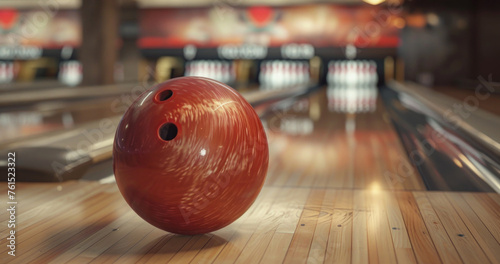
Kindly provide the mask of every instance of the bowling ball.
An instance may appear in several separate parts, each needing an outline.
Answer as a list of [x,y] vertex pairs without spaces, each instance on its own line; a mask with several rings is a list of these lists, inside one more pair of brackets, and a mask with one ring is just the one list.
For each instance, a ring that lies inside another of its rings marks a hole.
[[267,171],[269,156],[266,135],[260,120],[250,104],[236,91],[222,83],[210,79],[198,77],[180,77],[153,86],[149,91],[142,94],[127,110],[117,128],[113,149],[113,167],[117,184],[122,195],[134,211],[145,220],[156,227],[174,233],[190,235],[206,233],[219,229],[231,223],[241,216],[254,202],[263,185]]

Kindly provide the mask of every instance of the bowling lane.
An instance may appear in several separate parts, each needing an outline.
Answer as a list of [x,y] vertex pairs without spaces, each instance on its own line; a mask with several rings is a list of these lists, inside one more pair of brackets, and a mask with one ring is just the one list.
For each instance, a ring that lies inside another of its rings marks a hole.
[[29,136],[35,136],[42,133],[64,129],[68,129],[81,124],[101,118],[109,117],[115,115],[121,115],[138,94],[142,93],[148,86],[141,84],[124,84],[120,85],[91,87],[69,88],[55,87],[44,89],[39,91],[25,90],[21,90],[0,96],[0,133],[2,136],[0,139],[0,146],[20,139]]
[[[267,130],[271,157],[267,181],[255,203],[243,216],[231,225],[209,234],[194,236],[179,236],[154,228],[134,213],[125,202],[115,184],[102,181],[69,181],[61,183],[18,183],[18,200],[24,208],[17,216],[18,247],[23,249],[11,263],[26,263],[32,261],[40,263],[86,263],[90,262],[127,263],[293,263],[297,262],[326,263],[446,263],[500,263],[500,249],[497,220],[500,209],[500,195],[491,193],[442,192],[427,192],[416,174],[395,183],[386,180],[385,174],[408,162],[380,99],[359,94],[370,94],[365,89],[354,98],[352,91],[323,89],[310,96],[281,103],[263,113],[262,118]],[[7,248],[3,246],[0,254],[6,254]],[[7,227],[0,227],[3,233]],[[5,184],[0,189],[6,191]]]
[[56,80],[38,80],[36,81],[21,82],[13,83],[0,83],[0,94],[4,94],[21,91],[43,91],[44,89],[57,88],[67,88],[68,86]]
[[5,144],[11,143],[28,136],[35,136],[47,132],[73,128],[75,126],[98,119],[121,114],[126,110],[119,107],[110,107],[116,104],[117,98],[113,98],[91,99],[84,99],[74,102],[58,101],[44,102],[34,106],[15,110],[16,111],[4,111],[0,112],[0,132],[3,136],[0,140],[0,147]]
[[377,96],[378,91],[376,87],[364,86],[366,87],[339,87],[323,89],[306,98],[291,102],[286,102],[274,108],[264,116],[263,121],[267,128],[270,152],[270,166],[266,186],[328,188],[370,189],[426,190],[416,169],[411,165],[394,129],[382,102]]

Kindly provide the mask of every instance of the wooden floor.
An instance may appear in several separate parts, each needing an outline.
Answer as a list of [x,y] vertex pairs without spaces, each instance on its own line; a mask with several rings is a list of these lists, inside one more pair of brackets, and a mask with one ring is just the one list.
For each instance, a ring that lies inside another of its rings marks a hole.
[[[264,118],[268,133],[270,150],[270,166],[266,184],[254,205],[237,221],[225,228],[209,234],[196,236],[179,236],[154,228],[135,214],[124,201],[114,183],[74,181],[62,183],[17,183],[17,238],[16,257],[7,256],[6,238],[0,241],[0,262],[19,263],[267,263],[500,263],[500,194],[485,193],[428,192],[406,157],[380,103],[375,113],[343,114],[328,111],[324,93],[320,92],[285,109],[275,110]],[[7,237],[7,211],[3,210],[0,214],[3,223],[0,229],[2,238]],[[0,191],[6,195],[6,184],[1,184]],[[312,133],[303,127],[312,127]]]
[[[376,188],[402,190],[426,190],[416,168],[411,165],[380,99],[377,103],[376,112],[360,113],[341,113],[329,111],[325,91],[321,91],[307,98],[302,99],[291,106],[284,109],[273,109],[272,114],[263,119],[266,125],[270,151],[270,159],[267,185],[272,186],[295,187],[321,187],[355,189]],[[311,126],[308,122],[312,122],[313,130],[311,134],[301,133],[300,128]]]
[[[265,186],[256,202],[243,217],[224,229],[206,235],[194,236],[182,236],[170,234],[151,226],[135,214],[126,204],[114,184],[101,184],[94,182],[69,182],[61,184],[19,184],[18,201],[17,256],[13,257],[7,255],[6,240],[2,238],[1,257],[9,263],[164,263],[168,261],[174,263],[378,263],[500,263],[500,196],[492,193],[453,193],[413,191],[386,191],[375,188],[359,190],[328,188],[275,187]],[[1,227],[1,237],[7,237],[6,224]],[[6,219],[7,213],[3,210],[1,218]]]

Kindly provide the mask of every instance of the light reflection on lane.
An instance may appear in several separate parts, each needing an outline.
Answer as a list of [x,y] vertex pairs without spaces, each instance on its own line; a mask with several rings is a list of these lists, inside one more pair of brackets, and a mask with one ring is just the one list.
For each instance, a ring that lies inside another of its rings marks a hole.
[[376,86],[331,86],[327,88],[328,105],[328,109],[333,112],[348,113],[353,113],[374,112],[376,109],[376,100],[378,95],[378,91]]
[[[271,186],[316,187],[354,188],[367,190],[375,194],[382,190],[397,189],[425,190],[425,186],[416,170],[405,174],[404,182],[393,181],[385,175],[399,175],[397,168],[410,163],[389,120],[384,117],[387,113],[378,95],[377,87],[359,87],[350,87],[351,91],[340,91],[344,88],[323,88],[307,97],[276,105],[268,114],[264,114],[262,120],[266,128],[270,154],[270,165],[266,185]],[[340,93],[346,92],[356,99],[345,102],[342,96],[336,97]]]

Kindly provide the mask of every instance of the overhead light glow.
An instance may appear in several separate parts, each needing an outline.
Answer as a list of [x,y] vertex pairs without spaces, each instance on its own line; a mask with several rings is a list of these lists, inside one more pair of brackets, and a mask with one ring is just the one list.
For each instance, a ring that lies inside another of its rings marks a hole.
[[378,5],[386,1],[384,0],[362,0],[365,2],[372,5]]

